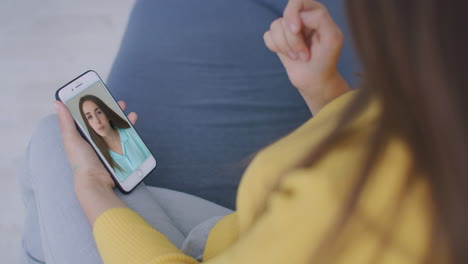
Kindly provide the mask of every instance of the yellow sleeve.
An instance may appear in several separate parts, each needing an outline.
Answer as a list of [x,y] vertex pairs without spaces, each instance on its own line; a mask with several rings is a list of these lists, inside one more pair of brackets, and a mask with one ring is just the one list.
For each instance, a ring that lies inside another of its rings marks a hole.
[[93,227],[93,232],[97,247],[104,263],[141,264],[171,263],[186,264],[198,263],[196,260],[186,255],[170,242],[164,235],[157,231],[135,212],[127,208],[114,208],[106,211],[98,217]]
[[[237,232],[232,228],[235,224],[236,214],[230,215],[221,220],[212,230],[208,239],[204,257],[206,263],[240,263],[244,264],[249,263],[306,263],[308,255],[316,246],[329,224],[336,211],[330,191],[330,187],[323,177],[317,177],[311,182],[309,177],[298,177],[289,174],[280,191],[273,195],[268,204],[266,213],[254,223],[252,227],[237,238]],[[192,258],[187,256],[173,245],[164,235],[157,231],[135,212],[127,208],[116,208],[108,210],[98,217],[94,225],[93,230],[97,246],[104,263],[146,264],[161,263],[198,263]],[[217,244],[230,240],[225,246]],[[226,230],[232,230],[232,235],[226,234]],[[209,248],[224,249],[219,250]]]
[[237,217],[237,212],[224,216],[211,230],[207,239],[203,256],[203,260],[207,261],[218,255],[222,253],[233,244],[237,241],[239,235],[239,231]]
[[[226,264],[235,263],[250,264],[267,263],[271,264],[298,263],[310,263],[310,259],[314,251],[320,244],[337,217],[341,204],[336,193],[336,185],[332,184],[331,175],[311,175],[311,171],[303,170],[293,171],[287,175],[279,190],[272,195],[268,202],[265,213],[256,220],[249,229],[244,232],[238,237],[233,228],[227,228],[234,232],[225,239],[215,240],[207,242],[207,246],[214,241],[222,242],[234,238],[225,246],[220,246],[223,250],[212,255],[205,253],[207,258],[204,263],[213,264]],[[178,264],[193,264],[198,262],[194,259],[185,255],[170,242],[165,236],[154,229],[136,213],[129,209],[123,208],[115,208],[105,212],[95,221],[94,232],[97,246],[104,263],[123,263],[127,264],[136,263],[153,264],[157,263]],[[362,232],[348,237],[352,242],[345,250],[341,250],[336,263],[351,264],[371,263],[379,246],[377,234],[370,232]],[[402,264],[417,263],[417,258],[410,257],[405,250],[401,250],[397,247],[386,247],[381,263],[397,263]],[[219,231],[212,230],[211,238],[225,233],[225,226],[232,227],[235,222],[236,215],[234,214],[223,219],[217,227]]]
[[[274,194],[269,203],[265,214],[253,224],[253,226],[237,238],[237,230],[233,228],[236,224],[236,214],[229,215],[221,220],[210,233],[204,255],[206,263],[240,263],[244,264],[249,263],[307,263],[308,254],[314,249],[333,218],[336,210],[330,191],[330,187],[323,177],[317,177],[311,182],[309,177],[300,176],[288,175],[280,191]],[[108,210],[98,217],[94,225],[93,230],[97,246],[104,263],[146,264],[161,263],[198,263],[192,258],[187,256],[173,245],[164,235],[157,231],[135,212],[127,208],[116,208]],[[232,230],[231,234],[225,230]]]

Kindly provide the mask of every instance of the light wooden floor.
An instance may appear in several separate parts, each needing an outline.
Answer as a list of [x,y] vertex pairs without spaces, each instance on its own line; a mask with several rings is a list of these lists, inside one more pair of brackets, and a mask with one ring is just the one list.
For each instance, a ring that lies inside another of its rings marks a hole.
[[40,1],[26,0],[21,1],[9,0],[0,0],[0,99],[0,124],[3,149],[0,154],[0,263],[19,263],[20,241],[24,212],[17,182],[16,168],[20,154],[24,151],[33,129],[40,118],[53,112],[51,104],[55,90],[77,75],[89,69],[95,69],[104,80],[107,78],[110,68],[119,46],[134,0],[83,0],[79,1],[65,0],[44,0]]

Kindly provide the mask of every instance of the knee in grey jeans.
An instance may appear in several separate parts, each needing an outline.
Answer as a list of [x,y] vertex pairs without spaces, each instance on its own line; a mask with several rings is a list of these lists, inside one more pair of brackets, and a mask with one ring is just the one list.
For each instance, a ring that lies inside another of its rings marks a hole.
[[[92,234],[92,230],[75,196],[73,185],[73,176],[61,142],[61,137],[57,119],[54,114],[41,120],[34,132],[23,159],[22,165],[19,169],[19,177],[26,213],[26,217],[23,235],[24,260],[29,263],[102,263],[97,251]],[[119,196],[129,207],[137,212],[156,229],[164,234],[177,246],[194,257],[199,257],[203,249],[208,232],[221,216],[231,213],[231,210],[194,196],[170,190],[152,187],[141,184],[131,194],[125,195],[116,191]]]

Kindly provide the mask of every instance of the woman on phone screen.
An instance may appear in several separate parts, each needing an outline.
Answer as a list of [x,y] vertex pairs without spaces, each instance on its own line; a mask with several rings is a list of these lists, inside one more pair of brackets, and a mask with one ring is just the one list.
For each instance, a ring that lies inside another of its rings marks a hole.
[[93,95],[86,95],[80,98],[79,105],[80,113],[92,139],[114,171],[119,180],[123,181],[149,157],[150,153],[128,122],[117,114],[100,99]]

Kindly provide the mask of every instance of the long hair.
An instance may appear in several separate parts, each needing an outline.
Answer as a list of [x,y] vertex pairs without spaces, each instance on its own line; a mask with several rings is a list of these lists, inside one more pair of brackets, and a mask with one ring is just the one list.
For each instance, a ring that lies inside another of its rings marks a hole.
[[[468,113],[467,94],[468,80],[466,71],[468,64],[468,41],[466,30],[468,19],[465,11],[468,7],[466,1],[446,0],[347,0],[348,15],[355,42],[366,76],[364,88],[371,94],[377,97],[382,103],[383,110],[378,127],[374,134],[375,143],[369,148],[377,153],[382,144],[379,139],[384,139],[389,132],[394,132],[405,141],[413,153],[415,170],[421,173],[430,188],[433,210],[432,242],[447,241],[452,263],[468,263],[468,238],[463,230],[468,220],[468,164],[466,160],[468,156],[468,129],[466,118]],[[372,176],[368,172],[362,176],[362,183]],[[367,167],[371,166],[369,157]],[[416,177],[414,173],[407,177]],[[429,257],[426,262],[431,262]]]
[[83,110],[83,104],[87,101],[91,101],[95,103],[103,112],[106,116],[110,123],[110,126],[114,129],[121,128],[123,129],[130,128],[129,123],[116,113],[99,98],[95,96],[91,95],[86,95],[81,97],[79,103],[79,107],[81,116],[84,121],[88,131],[92,139],[106,160],[111,166],[113,168],[119,170],[123,170],[111,157],[109,151],[108,152],[109,147],[102,137],[94,131],[94,130],[90,125]]
[[[432,256],[438,247],[437,243],[441,241],[449,243],[444,248],[449,250],[450,262],[457,264],[468,263],[468,238],[465,227],[468,222],[468,128],[466,120],[468,113],[468,72],[468,40],[466,32],[468,6],[466,1],[442,0],[346,0],[349,22],[354,41],[364,72],[364,78],[357,96],[342,114],[338,127],[315,149],[311,149],[307,157],[296,167],[309,167],[318,161],[346,135],[346,128],[349,123],[365,110],[372,100],[378,100],[381,104],[381,112],[376,123],[367,147],[367,155],[358,179],[355,183],[336,223],[319,249],[332,248],[357,208],[357,204],[366,183],[372,179],[372,169],[378,156],[382,153],[390,137],[396,135],[404,141],[412,153],[413,161],[411,172],[405,175],[407,186],[400,194],[400,206],[416,177],[421,177],[429,185],[432,209],[431,246],[424,261],[428,263],[436,263],[437,259]],[[317,249],[313,255],[321,255]]]

